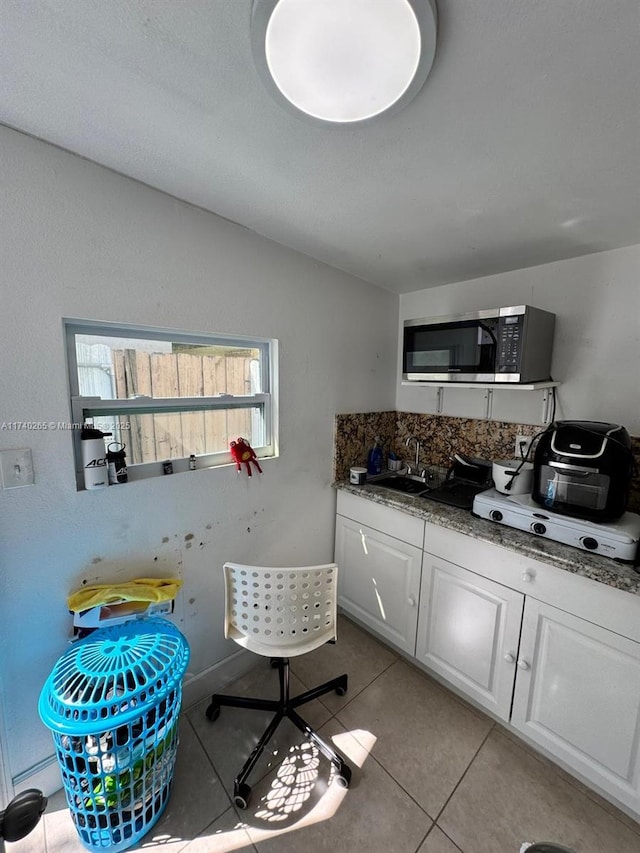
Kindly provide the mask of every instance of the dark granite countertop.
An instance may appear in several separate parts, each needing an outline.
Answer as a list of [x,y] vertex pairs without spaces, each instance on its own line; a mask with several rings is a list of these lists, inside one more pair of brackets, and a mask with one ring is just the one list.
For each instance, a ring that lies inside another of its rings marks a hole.
[[347,482],[336,482],[335,488],[394,509],[400,510],[429,522],[502,547],[618,589],[640,595],[640,574],[630,565],[617,562],[611,559],[482,519],[477,518],[468,511],[434,502],[427,499],[395,492],[368,483],[362,486],[353,485]]

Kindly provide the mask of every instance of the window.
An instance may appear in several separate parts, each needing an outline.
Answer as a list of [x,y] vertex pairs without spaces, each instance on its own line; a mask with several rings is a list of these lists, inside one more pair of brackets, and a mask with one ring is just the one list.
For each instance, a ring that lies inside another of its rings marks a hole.
[[[277,443],[275,410],[273,397],[276,342],[271,340],[240,338],[71,320],[65,320],[73,426],[89,423],[113,436],[108,440],[124,444],[130,480],[163,474],[163,462],[172,460],[175,471],[187,470],[189,456],[196,455],[198,468],[230,463],[229,442],[241,436],[248,440],[259,458],[275,455]],[[79,428],[73,430],[79,488],[83,488]]]

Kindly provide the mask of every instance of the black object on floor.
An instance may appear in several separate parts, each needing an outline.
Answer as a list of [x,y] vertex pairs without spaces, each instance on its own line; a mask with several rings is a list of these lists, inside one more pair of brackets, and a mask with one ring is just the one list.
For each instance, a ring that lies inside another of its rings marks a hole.
[[18,795],[10,802],[5,810],[0,812],[0,851],[4,851],[4,840],[14,842],[23,838],[31,832],[38,823],[47,806],[47,798],[38,789],[28,789]]

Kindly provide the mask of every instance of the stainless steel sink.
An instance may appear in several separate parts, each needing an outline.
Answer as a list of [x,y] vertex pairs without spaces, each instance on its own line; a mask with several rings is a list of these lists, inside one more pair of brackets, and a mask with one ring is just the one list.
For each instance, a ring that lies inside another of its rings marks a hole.
[[446,470],[433,466],[424,470],[424,477],[405,473],[387,473],[366,479],[367,483],[383,488],[464,509],[471,509],[475,495],[489,487],[487,483],[481,485],[469,482],[456,477],[446,478]]
[[373,485],[409,494],[419,495],[428,490],[429,486],[423,478],[414,475],[406,474],[389,474],[376,477],[369,478],[367,482]]

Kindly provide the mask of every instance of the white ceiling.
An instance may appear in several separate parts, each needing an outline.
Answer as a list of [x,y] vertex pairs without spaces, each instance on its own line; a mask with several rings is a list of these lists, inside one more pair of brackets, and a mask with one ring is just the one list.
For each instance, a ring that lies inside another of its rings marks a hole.
[[439,43],[431,75],[414,101],[400,112],[363,127],[322,127],[292,115],[269,97],[253,64],[250,35],[252,0],[2,0],[0,15],[0,122],[51,142],[241,224],[276,241],[390,290],[405,292],[640,242],[640,3],[627,0],[439,0]]

